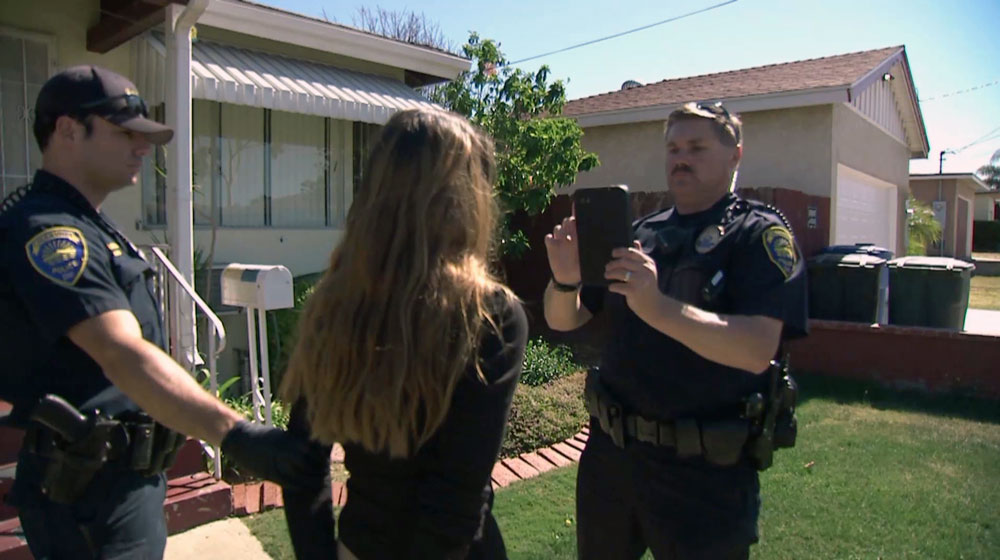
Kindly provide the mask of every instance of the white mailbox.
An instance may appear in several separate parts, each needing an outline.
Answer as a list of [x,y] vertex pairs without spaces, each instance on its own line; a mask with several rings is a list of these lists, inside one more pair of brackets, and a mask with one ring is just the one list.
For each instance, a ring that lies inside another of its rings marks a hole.
[[292,275],[286,267],[279,265],[251,265],[234,263],[225,267],[222,274],[221,283],[222,303],[226,305],[267,310],[294,307]]

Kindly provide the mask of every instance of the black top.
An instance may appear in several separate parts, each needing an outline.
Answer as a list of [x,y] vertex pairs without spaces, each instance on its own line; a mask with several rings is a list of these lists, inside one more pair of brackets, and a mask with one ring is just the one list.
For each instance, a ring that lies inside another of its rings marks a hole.
[[[708,210],[684,216],[670,209],[641,218],[634,226],[634,238],[641,243],[643,251],[656,262],[660,290],[674,298],[714,313],[769,316],[784,321],[783,339],[805,335],[807,328],[807,292],[804,261],[787,224],[779,211],[756,202],[744,201],[730,193]],[[632,412],[654,419],[667,420],[683,416],[704,417],[732,414],[732,406],[745,396],[764,389],[766,378],[703,358],[679,342],[647,325],[629,309],[623,296],[607,292],[606,288],[584,287],[581,297],[584,305],[594,314],[606,306],[611,314],[611,335],[602,358],[601,381]]]
[[[338,533],[346,547],[362,560],[390,558],[505,558],[502,541],[490,510],[492,500],[491,473],[498,456],[515,388],[518,383],[528,331],[527,319],[520,304],[496,297],[494,319],[501,330],[499,337],[488,325],[479,348],[478,359],[487,382],[480,381],[472,364],[457,384],[446,419],[430,440],[407,459],[392,459],[386,454],[370,453],[357,444],[345,443],[345,465],[351,474],[347,484],[348,500],[340,515]],[[330,558],[334,544],[331,496],[329,486],[312,495],[295,494],[284,490],[285,511],[298,558]],[[292,431],[308,431],[301,402],[293,412]]]
[[[58,177],[38,170],[31,185],[10,196],[0,208],[0,354],[5,357],[4,373],[0,386],[0,396],[14,404],[13,419],[21,422],[39,397],[47,393],[58,394],[77,407],[103,405],[109,415],[138,407],[113,388],[96,363],[66,337],[67,330],[84,320],[112,310],[130,309],[137,317],[145,339],[164,349],[159,311],[153,291],[153,271],[138,250],[72,186]],[[87,402],[100,392],[101,403]]]

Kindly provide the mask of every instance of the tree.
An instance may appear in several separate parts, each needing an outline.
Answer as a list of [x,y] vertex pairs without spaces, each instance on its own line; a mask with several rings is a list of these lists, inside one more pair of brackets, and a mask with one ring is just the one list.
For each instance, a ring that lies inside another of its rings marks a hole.
[[927,246],[938,242],[941,238],[942,231],[940,222],[935,218],[933,210],[929,205],[911,197],[907,201],[907,205],[908,255],[925,255]]
[[1000,150],[996,150],[992,155],[988,164],[981,166],[976,172],[985,183],[994,191],[1000,191]]
[[363,30],[379,35],[418,45],[425,46],[451,52],[455,51],[453,43],[447,39],[436,23],[428,22],[424,14],[420,14],[407,10],[398,12],[387,10],[378,6],[372,9],[361,6],[354,18],[354,25]]
[[579,172],[590,170],[599,164],[596,154],[584,151],[579,143],[583,133],[576,120],[559,117],[566,102],[564,83],[560,80],[549,83],[550,68],[544,65],[534,72],[514,68],[500,50],[498,43],[472,33],[463,49],[463,54],[473,60],[473,68],[451,82],[434,87],[429,93],[432,100],[467,118],[491,136],[496,144],[497,178],[495,189],[503,214],[498,248],[500,255],[519,256],[531,247],[523,231],[511,231],[510,219],[515,212],[523,211],[532,216],[546,210],[557,186],[573,184]]

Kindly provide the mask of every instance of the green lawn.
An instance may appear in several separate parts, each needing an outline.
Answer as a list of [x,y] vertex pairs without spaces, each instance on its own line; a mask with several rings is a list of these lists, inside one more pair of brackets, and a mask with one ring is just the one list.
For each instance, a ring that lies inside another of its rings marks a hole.
[[[779,451],[774,467],[762,474],[763,504],[760,542],[752,551],[755,559],[930,558],[993,559],[1000,548],[1000,410],[996,403],[954,396],[941,397],[895,393],[867,384],[803,376],[801,382],[804,398],[799,410],[800,431],[797,448]],[[576,558],[573,498],[576,468],[569,467],[513,485],[497,493],[495,511],[512,559]],[[282,513],[277,511],[247,518],[247,524],[274,558],[290,558]]]
[[1000,310],[1000,277],[994,276],[975,276],[971,278],[970,287],[969,308],[983,309]]

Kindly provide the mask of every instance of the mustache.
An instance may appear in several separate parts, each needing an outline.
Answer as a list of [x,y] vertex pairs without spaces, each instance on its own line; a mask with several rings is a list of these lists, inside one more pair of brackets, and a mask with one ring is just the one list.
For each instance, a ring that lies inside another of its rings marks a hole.
[[671,172],[671,176],[681,171],[692,172],[691,166],[683,163],[675,165]]

